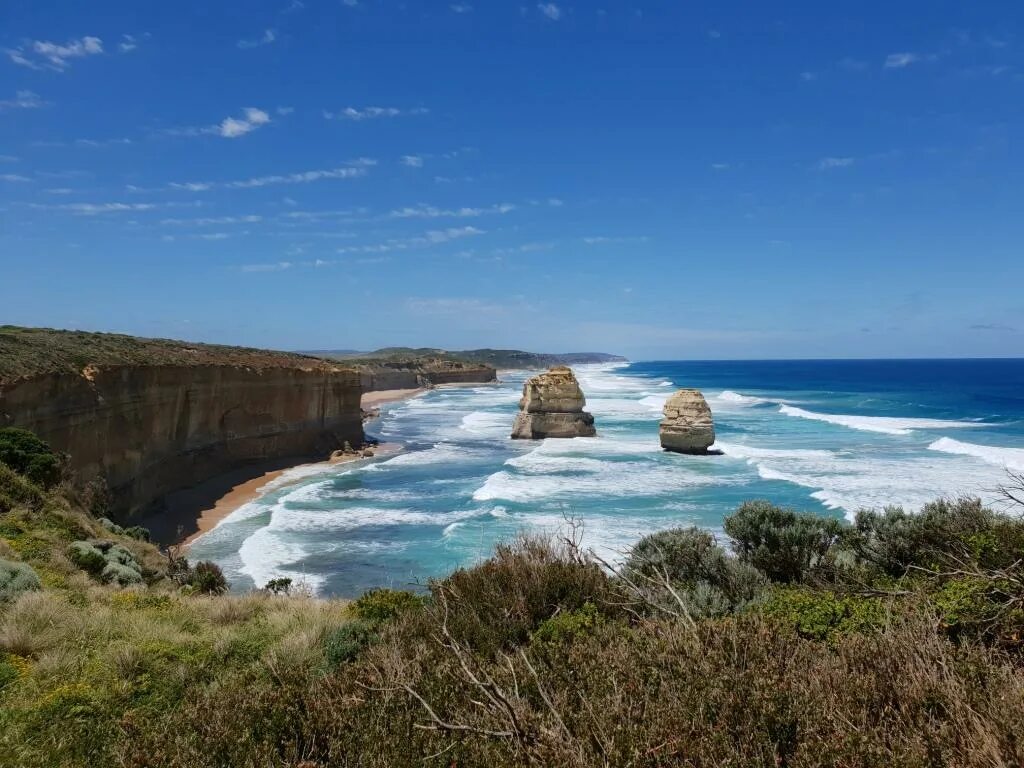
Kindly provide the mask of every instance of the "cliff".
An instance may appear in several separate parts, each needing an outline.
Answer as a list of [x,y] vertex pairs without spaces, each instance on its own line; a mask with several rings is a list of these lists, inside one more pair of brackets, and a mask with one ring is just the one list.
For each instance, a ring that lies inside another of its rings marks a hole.
[[348,441],[356,446],[362,442],[360,374],[318,359],[284,353],[101,334],[84,334],[45,330],[0,328],[0,424],[27,428],[70,457],[71,467],[80,482],[103,476],[112,492],[115,511],[123,517],[133,516],[164,495],[250,463],[285,458],[325,457]]
[[450,351],[432,348],[416,348],[394,347],[367,353],[354,352],[345,350],[323,350],[306,353],[326,358],[361,364],[366,360],[379,361],[403,361],[418,360],[451,361],[499,369],[544,369],[552,366],[597,363],[627,362],[626,358],[612,354],[592,352],[550,354],[504,349],[481,349]]
[[360,360],[349,361],[359,373],[363,391],[374,391],[400,389],[411,389],[442,384],[461,383],[486,383],[496,381],[496,370],[490,366],[450,360],[428,359],[395,359],[379,360],[375,359],[366,361]]

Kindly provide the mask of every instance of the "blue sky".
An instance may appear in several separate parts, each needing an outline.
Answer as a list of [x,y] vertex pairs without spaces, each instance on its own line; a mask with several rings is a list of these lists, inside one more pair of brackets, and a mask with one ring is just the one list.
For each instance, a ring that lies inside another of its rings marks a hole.
[[605,350],[642,358],[987,356],[1024,355],[1024,18],[1018,2],[583,2],[531,3],[370,0],[251,0],[246,3],[5,0],[0,18],[0,322],[90,329],[284,348],[372,348],[383,345],[506,346],[546,351]]

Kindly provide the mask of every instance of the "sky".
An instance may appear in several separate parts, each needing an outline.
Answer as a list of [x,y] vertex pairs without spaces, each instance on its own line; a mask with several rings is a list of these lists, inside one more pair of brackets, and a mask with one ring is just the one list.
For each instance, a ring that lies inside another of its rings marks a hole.
[[758,2],[307,0],[139,2],[135,0],[4,0],[0,6],[0,323],[108,331],[285,349],[372,349],[382,346],[509,347],[540,351],[607,351],[642,359],[1024,356],[1024,17],[1018,1]]

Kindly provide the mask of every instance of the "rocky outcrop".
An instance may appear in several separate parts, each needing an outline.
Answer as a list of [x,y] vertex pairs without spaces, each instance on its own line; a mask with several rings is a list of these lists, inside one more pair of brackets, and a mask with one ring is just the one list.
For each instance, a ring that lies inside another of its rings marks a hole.
[[391,365],[358,365],[363,392],[405,389],[414,389],[454,383],[487,383],[497,381],[496,370],[491,366],[441,361],[422,364],[415,363]]
[[668,399],[663,410],[664,418],[661,422],[659,432],[661,445],[665,450],[688,454],[707,454],[708,450],[715,440],[712,412],[700,391],[696,389],[680,389]]
[[50,372],[0,382],[0,424],[27,428],[70,457],[71,467],[81,482],[99,476],[105,478],[114,498],[114,509],[122,519],[135,515],[168,492],[187,487],[248,464],[286,458],[325,458],[347,442],[354,447],[363,445],[360,374],[315,360],[264,360],[254,357],[251,364],[143,365],[88,367],[78,373]]
[[584,395],[572,370],[564,366],[551,367],[546,373],[532,377],[525,382],[520,405],[520,412],[517,416],[511,437],[515,439],[529,439],[587,437],[596,435],[593,416],[583,410],[586,402]]

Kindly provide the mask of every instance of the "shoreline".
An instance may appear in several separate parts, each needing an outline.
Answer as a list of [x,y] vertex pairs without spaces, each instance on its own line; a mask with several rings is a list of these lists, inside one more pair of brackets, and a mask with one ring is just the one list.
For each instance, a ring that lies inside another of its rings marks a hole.
[[[382,443],[370,449],[374,451],[374,457],[365,457],[358,454],[346,455],[324,461],[301,463],[265,472],[259,476],[241,481],[209,505],[199,511],[195,519],[196,530],[183,539],[176,541],[174,546],[186,550],[199,539],[214,529],[233,512],[271,491],[292,485],[311,475],[337,465],[369,460],[373,458],[391,456],[399,453],[403,447],[394,443]],[[279,483],[276,482],[289,473],[299,469],[308,471],[297,475],[293,480]]]
[[[297,470],[310,470],[297,475],[293,482],[334,465],[366,460],[370,458],[355,454],[316,462],[305,462],[274,467],[255,476],[238,477],[224,476],[213,481],[228,485],[217,490],[210,499],[200,504],[198,511],[189,515],[193,530],[186,534],[175,535],[172,545],[185,551],[200,538],[210,532],[233,512],[272,490],[292,484],[292,482],[277,482],[288,473]],[[464,382],[409,389],[381,390],[364,393],[361,399],[361,407],[364,413],[388,405],[406,401],[422,395],[434,389],[487,385],[498,382]],[[402,446],[395,443],[382,443],[372,447],[374,458],[394,455],[402,451]],[[380,414],[372,414],[366,421],[375,418]],[[184,510],[177,510],[177,515],[185,515]]]

